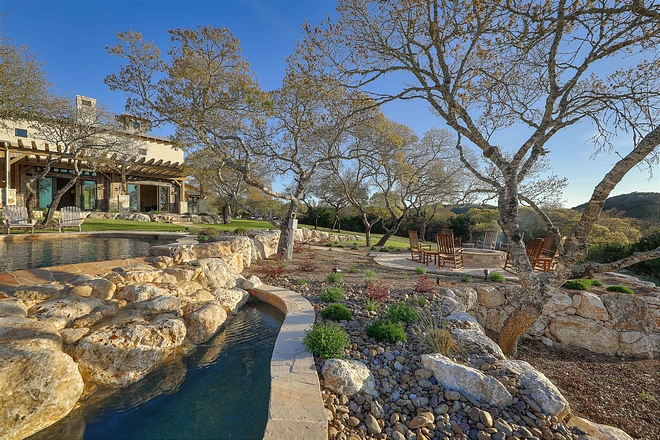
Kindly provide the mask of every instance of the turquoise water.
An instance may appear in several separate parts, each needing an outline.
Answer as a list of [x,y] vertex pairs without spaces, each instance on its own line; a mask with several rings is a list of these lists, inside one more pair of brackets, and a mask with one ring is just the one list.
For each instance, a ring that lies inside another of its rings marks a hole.
[[247,305],[237,313],[220,333],[203,345],[190,357],[167,364],[138,383],[123,389],[97,393],[84,408],[77,410],[58,423],[35,435],[31,439],[63,438],[74,439],[261,439],[266,426],[270,391],[270,361],[274,344],[284,316],[278,309],[256,301]]
[[48,238],[31,240],[9,241],[0,241],[0,272],[28,269],[86,262],[101,261],[151,255],[151,245],[172,243],[175,239],[170,238],[164,239],[138,238],[115,238],[81,237],[79,238]]

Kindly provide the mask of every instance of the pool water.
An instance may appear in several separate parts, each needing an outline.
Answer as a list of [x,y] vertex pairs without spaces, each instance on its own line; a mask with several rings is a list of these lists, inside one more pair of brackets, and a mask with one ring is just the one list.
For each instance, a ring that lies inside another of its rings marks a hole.
[[10,271],[88,262],[110,260],[152,255],[151,246],[171,243],[176,240],[171,238],[162,239],[144,238],[79,237],[81,238],[51,238],[34,240],[0,241],[0,272],[6,272]]
[[257,301],[248,304],[227,322],[225,329],[200,347],[190,357],[170,362],[135,384],[123,389],[97,393],[85,404],[54,425],[32,436],[31,440],[55,438],[82,439],[262,439],[267,422],[270,391],[270,362],[275,341],[285,315],[272,306]]

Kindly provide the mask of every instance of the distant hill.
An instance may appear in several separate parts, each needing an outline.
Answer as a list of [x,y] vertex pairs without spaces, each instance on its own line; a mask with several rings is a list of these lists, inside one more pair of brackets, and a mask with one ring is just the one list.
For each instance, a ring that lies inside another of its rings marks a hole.
[[[652,192],[634,192],[632,193],[609,197],[606,201],[603,209],[608,210],[614,208],[622,212],[624,217],[646,220],[660,219],[660,193]],[[575,207],[571,209],[581,211],[585,208],[586,203]]]
[[495,205],[485,204],[468,204],[470,205],[465,205],[458,207],[454,207],[450,210],[455,214],[465,214],[468,210],[473,208],[482,209],[492,209],[497,210],[499,206]]

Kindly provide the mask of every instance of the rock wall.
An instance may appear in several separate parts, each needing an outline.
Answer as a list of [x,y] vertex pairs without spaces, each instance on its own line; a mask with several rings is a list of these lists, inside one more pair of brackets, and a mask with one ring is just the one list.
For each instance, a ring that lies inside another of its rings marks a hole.
[[[660,290],[649,283],[639,284],[635,295],[612,292],[597,294],[587,291],[562,290],[556,293],[545,306],[541,316],[528,332],[531,336],[541,339],[547,344],[551,344],[555,341],[585,348],[598,353],[645,358],[660,358]],[[475,288],[464,286],[454,289],[454,293],[462,299],[466,307],[487,330],[499,332],[505,321],[522,299],[522,287],[515,285],[506,285],[499,287],[482,283]]]
[[[180,250],[182,256],[196,259],[174,266],[174,258],[156,257],[156,267],[147,264],[118,268],[102,276],[81,275],[66,283],[50,283],[32,286],[25,285],[0,294],[0,381],[4,391],[0,405],[0,436],[4,439],[21,439],[54,423],[68,414],[81,397],[97,386],[122,387],[138,381],[161,365],[173,353],[188,354],[195,344],[205,343],[221,328],[227,318],[247,302],[250,294],[243,288],[258,284],[258,278],[247,282],[236,270],[251,259],[251,240],[244,236],[218,242],[211,252],[208,245],[187,246]],[[216,252],[222,254],[232,265],[220,258],[205,258]]]

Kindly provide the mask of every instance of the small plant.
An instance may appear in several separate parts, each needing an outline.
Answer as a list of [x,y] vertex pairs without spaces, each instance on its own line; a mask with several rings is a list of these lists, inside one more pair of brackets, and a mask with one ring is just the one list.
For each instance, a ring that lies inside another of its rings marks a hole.
[[325,308],[320,315],[324,318],[329,319],[336,321],[346,320],[347,321],[351,319],[352,315],[351,311],[346,307],[342,304],[334,303]]
[[651,394],[644,392],[646,391],[641,391],[640,393],[639,391],[639,396],[651,402],[656,402],[656,398]]
[[378,251],[381,252],[388,252],[391,250],[386,247],[383,247]]
[[365,307],[368,311],[374,311],[378,309],[379,303],[378,301],[372,298],[367,297],[364,301]]
[[434,316],[430,313],[422,313],[418,322],[422,331],[421,342],[427,349],[433,353],[440,353],[443,355],[447,355],[451,352],[457,350],[457,346],[452,337],[451,333],[447,330],[447,326],[445,321]]
[[399,303],[388,306],[387,315],[386,314],[387,319],[393,322],[404,322],[409,324],[417,320],[420,316],[420,312],[415,308],[409,304],[403,303]]
[[343,358],[345,353],[345,349],[351,344],[347,333],[342,328],[335,324],[329,324],[315,323],[311,330],[306,331],[303,343],[310,352],[316,356],[326,359],[335,358]]
[[359,250],[359,248],[357,244],[352,244],[354,245],[350,248],[353,250]]
[[502,283],[504,283],[506,280],[503,274],[502,274],[498,272],[492,272],[488,277],[489,280],[493,282]]
[[617,292],[629,294],[634,294],[634,291],[629,288],[625,286],[619,285],[611,285],[606,288],[607,291]]
[[200,243],[208,242],[209,241],[209,237],[206,235],[200,232],[197,237],[197,241]]
[[331,272],[327,277],[327,281],[331,283],[339,283],[343,280],[343,276],[342,273],[338,272]]
[[375,275],[375,272],[372,270],[366,270],[364,274],[366,279],[373,279]]
[[425,306],[427,303],[428,302],[426,298],[422,296],[417,296],[415,302],[421,307]]
[[297,279],[297,283],[299,286],[303,286],[307,284],[308,283],[308,279],[306,278],[299,278]]
[[248,234],[248,230],[245,228],[237,228],[232,232],[237,235],[246,235]]
[[285,268],[284,264],[277,264],[279,265],[271,266],[267,266],[263,268],[263,273],[264,271],[265,276],[276,279],[281,277],[285,272]]
[[473,276],[471,275],[463,275],[460,280],[465,283],[469,283],[473,282]]
[[[219,231],[215,229],[211,228],[205,228],[199,231],[198,232],[198,238],[200,235],[204,235],[208,237],[208,239],[213,239],[219,236]],[[152,213],[154,212],[153,210]]]
[[377,301],[381,302],[385,301],[389,293],[389,289],[384,283],[380,282],[375,283],[373,282],[367,282],[367,290],[366,294],[367,298],[370,298]]
[[402,275],[402,279],[405,280],[407,279],[409,275],[407,273],[403,273]]
[[422,293],[433,293],[437,292],[437,287],[434,281],[426,275],[422,275],[418,280],[416,285],[414,291]]
[[602,286],[604,285],[600,280],[590,279],[572,279],[564,282],[562,287],[572,290],[587,290],[591,285]]
[[377,320],[366,328],[366,334],[371,337],[372,337],[378,341],[385,341],[392,343],[399,341],[405,342],[407,338],[404,329],[403,324],[399,322],[393,322],[385,320]]
[[338,287],[326,287],[322,292],[320,297],[322,301],[335,303],[341,301],[344,297],[344,292],[342,288]]
[[330,242],[325,245],[327,247],[333,248],[335,246],[334,243]]
[[371,245],[373,246],[369,249],[371,250],[374,251],[372,250],[377,250],[377,247],[375,245]]
[[300,262],[298,266],[299,270],[307,272],[311,272],[316,270],[318,269],[318,265],[316,261],[314,260],[304,260]]
[[350,266],[349,270],[347,271],[350,273],[356,273],[357,271],[357,267],[355,266]]
[[337,247],[340,248],[345,248],[345,245],[344,245],[340,243],[341,244],[337,244]]
[[426,274],[426,269],[423,267],[416,267],[415,270],[416,273],[421,275]]

